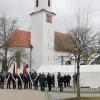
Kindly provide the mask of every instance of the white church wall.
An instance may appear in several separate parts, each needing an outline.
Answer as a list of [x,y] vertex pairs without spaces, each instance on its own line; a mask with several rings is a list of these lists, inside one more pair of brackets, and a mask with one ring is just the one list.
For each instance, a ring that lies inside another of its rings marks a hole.
[[42,34],[43,30],[43,13],[40,13],[36,14],[32,16],[31,17],[31,22],[32,26],[31,31],[31,38],[33,47],[32,54],[33,64],[32,65],[34,69],[38,69],[40,65],[41,64],[42,64],[43,49],[43,32]]
[[[53,55],[54,51],[54,31],[53,22],[51,23],[46,22],[46,13],[44,13],[44,19],[43,23],[44,21],[43,26],[43,45],[44,43],[43,48],[43,56],[44,54],[43,58],[44,62],[43,60],[43,64],[51,65],[54,64],[53,61],[53,57],[54,53]],[[52,16],[52,20],[54,17],[55,16]]]

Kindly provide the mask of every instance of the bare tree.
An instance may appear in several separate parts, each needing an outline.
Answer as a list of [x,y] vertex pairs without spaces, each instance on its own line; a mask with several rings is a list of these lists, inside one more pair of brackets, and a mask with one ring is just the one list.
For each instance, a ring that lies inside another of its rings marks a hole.
[[30,62],[29,63],[30,59],[30,53],[28,49],[29,49],[31,48],[26,49],[28,48],[17,48],[16,53],[16,59],[17,67],[21,68],[20,67],[21,62],[22,64],[26,63],[24,64],[29,64]]
[[81,59],[84,54],[84,53],[88,52],[89,48],[91,47],[95,47],[97,38],[97,33],[94,33],[93,26],[89,24],[89,14],[87,11],[86,15],[83,16],[80,12],[80,10],[77,14],[76,12],[76,25],[69,30],[69,33],[73,44],[73,48],[69,49],[69,50],[75,57],[75,58],[77,65],[77,96],[80,97],[80,65]]
[[96,44],[97,40],[96,42],[97,38],[97,33],[94,32],[93,27],[93,26],[89,24],[89,14],[88,12],[83,16],[80,12],[79,10],[77,14],[76,12],[76,23],[73,23],[73,26],[70,26],[68,33],[68,34],[60,36],[61,39],[60,39],[56,37],[58,39],[55,39],[55,49],[59,51],[62,51],[73,54],[75,58],[77,71],[77,97],[80,97],[80,63],[82,59],[82,57],[86,55],[86,53],[90,52],[89,51],[89,48],[94,48]]
[[[10,40],[10,38],[12,34],[16,29],[16,21],[17,23],[16,19],[13,19],[9,18],[4,14],[3,14],[0,19],[0,58],[1,56],[3,66],[2,67],[2,71],[3,71],[7,72],[10,65],[11,65],[12,61],[14,61],[15,53],[15,51],[14,53],[10,47],[10,42],[11,44],[12,40]],[[9,52],[12,51],[11,56]]]

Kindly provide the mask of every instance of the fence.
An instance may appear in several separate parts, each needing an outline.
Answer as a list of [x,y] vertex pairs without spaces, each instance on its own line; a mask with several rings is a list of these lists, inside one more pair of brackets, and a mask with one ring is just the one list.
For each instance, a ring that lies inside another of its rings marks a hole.
[[[85,87],[81,87],[80,89],[81,93],[100,93],[100,88],[95,88]],[[67,87],[62,89],[64,90],[62,92],[72,93],[76,93],[77,92],[77,88],[75,88],[71,86],[72,87]],[[57,85],[54,87],[52,87],[51,91],[54,92],[60,92],[60,88],[57,87]],[[2,88],[4,84],[4,88],[5,90],[7,87],[7,83],[5,81],[4,83],[0,83],[0,88]],[[48,91],[48,87],[47,88],[46,86],[45,91]],[[24,85],[25,84],[22,84],[22,90]],[[40,90],[40,86],[39,85],[38,90]],[[11,89],[12,87],[12,82],[11,84]],[[17,90],[17,86],[16,84],[16,88]],[[34,89],[34,87],[31,88]]]

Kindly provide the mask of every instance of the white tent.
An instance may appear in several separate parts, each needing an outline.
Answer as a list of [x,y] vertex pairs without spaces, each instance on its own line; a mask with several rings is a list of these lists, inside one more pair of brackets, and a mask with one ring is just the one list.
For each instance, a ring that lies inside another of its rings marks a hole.
[[[81,65],[80,70],[80,85],[83,86],[95,87],[96,88],[100,87],[100,65]],[[42,67],[41,65],[38,71],[40,73],[44,73],[42,72],[46,73],[50,72],[48,73],[55,73],[53,74],[57,75],[57,72],[61,72],[62,75],[66,74],[70,74],[72,76],[74,76],[73,75],[75,72],[75,65],[66,65],[68,66],[54,65],[50,66],[46,65],[42,65]],[[72,78],[71,83],[72,86],[73,84],[73,78]]]
[[[75,68],[76,70],[75,65],[62,65],[64,66],[60,65],[43,65],[39,67],[41,68],[38,69],[38,72],[51,72],[51,73],[55,72],[53,73],[58,72],[65,72],[63,73],[68,72],[75,72]],[[100,72],[100,65],[81,65],[80,68],[80,72]]]

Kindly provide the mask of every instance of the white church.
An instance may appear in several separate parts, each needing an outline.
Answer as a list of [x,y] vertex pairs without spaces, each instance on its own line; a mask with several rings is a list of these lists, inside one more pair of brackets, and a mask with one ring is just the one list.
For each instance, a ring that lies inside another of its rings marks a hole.
[[[30,69],[37,70],[41,67],[40,66],[59,65],[74,65],[75,67],[75,59],[73,55],[69,53],[65,52],[66,48],[71,48],[73,46],[70,41],[71,39],[69,35],[61,32],[57,32],[55,29],[54,17],[57,15],[52,11],[52,0],[34,0],[34,9],[32,13],[30,13],[31,21],[31,32],[29,32],[21,30],[17,30],[14,35],[14,40],[17,40],[12,42],[15,42],[11,44],[11,47],[13,47],[12,45],[19,47],[24,47],[29,48],[28,51],[29,52],[30,52],[30,48],[32,45],[33,49],[31,51],[31,56],[29,60],[31,60],[26,64],[28,64]],[[67,41],[63,42],[64,40],[65,37]],[[64,48],[63,44],[66,43],[66,45]],[[70,63],[68,62],[69,60],[70,62]],[[22,64],[21,66],[23,67]]]
[[[10,47],[21,47],[27,49],[27,52],[30,53],[31,57],[28,59],[26,60],[30,60],[30,61],[22,63],[21,61],[20,63],[21,67],[19,67],[19,73],[22,72],[23,66],[24,64],[28,64],[28,69],[32,71],[33,70],[38,70],[41,66],[60,65],[64,65],[67,63],[65,62],[71,60],[71,63],[75,63],[73,62],[75,61],[70,58],[67,58],[70,56],[71,58],[71,55],[69,53],[63,52],[59,49],[62,49],[62,44],[64,43],[60,43],[60,42],[63,42],[63,38],[65,37],[65,34],[61,32],[57,32],[55,29],[54,17],[57,15],[52,11],[52,0],[34,0],[34,9],[32,13],[30,13],[31,21],[31,32],[26,31],[22,30],[16,30],[12,37],[11,37],[13,41],[12,42],[10,45],[12,46]],[[71,37],[67,36],[68,40],[68,45]],[[13,64],[12,67],[11,66],[10,70],[13,70]],[[18,68],[18,64],[16,60],[16,65]],[[30,50],[31,48],[32,45],[32,50]],[[60,41],[58,44],[57,42],[59,41]]]

